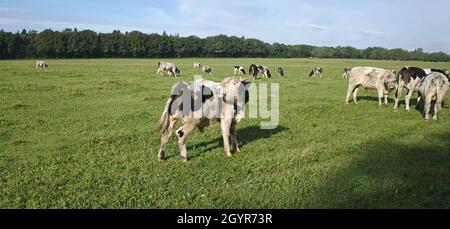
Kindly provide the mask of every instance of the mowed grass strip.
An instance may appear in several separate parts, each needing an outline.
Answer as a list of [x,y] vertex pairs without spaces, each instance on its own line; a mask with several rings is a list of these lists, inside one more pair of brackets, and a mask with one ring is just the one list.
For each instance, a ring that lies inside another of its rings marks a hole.
[[[48,60],[50,68],[45,71],[35,69],[33,60],[15,61],[0,61],[0,208],[430,208],[450,208],[450,94],[446,99],[446,104],[437,121],[425,123],[419,111],[405,112],[403,102],[398,113],[392,112],[392,105],[379,107],[376,100],[377,91],[359,90],[360,103],[343,106],[347,85],[341,74],[345,67],[370,66],[399,70],[403,66],[450,68],[448,63],[311,59],[168,59],[180,65],[183,78],[156,77],[157,59],[103,59],[99,60]],[[190,81],[200,71],[192,67],[193,61],[212,66],[213,75],[205,74],[204,78],[220,81],[225,77],[232,75],[234,65],[264,64],[272,69],[274,78],[255,80],[256,83],[280,83],[280,126],[274,130],[259,130],[261,119],[246,119],[238,125],[238,139],[244,151],[229,159],[224,156],[219,126],[210,128],[201,133],[197,131],[187,139],[190,162],[180,162],[177,144],[173,138],[167,148],[168,161],[161,163],[156,160],[160,138],[153,132],[173,85],[181,80]],[[324,67],[324,78],[308,78],[308,74],[314,66]],[[285,67],[286,77],[281,79],[276,73],[277,66]]]

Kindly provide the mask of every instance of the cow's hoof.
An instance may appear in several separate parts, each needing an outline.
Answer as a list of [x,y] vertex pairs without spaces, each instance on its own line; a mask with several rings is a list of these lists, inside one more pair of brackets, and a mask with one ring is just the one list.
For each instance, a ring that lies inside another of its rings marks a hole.
[[398,112],[398,109],[394,109],[393,112]]
[[188,159],[186,157],[180,156],[182,162],[188,162]]

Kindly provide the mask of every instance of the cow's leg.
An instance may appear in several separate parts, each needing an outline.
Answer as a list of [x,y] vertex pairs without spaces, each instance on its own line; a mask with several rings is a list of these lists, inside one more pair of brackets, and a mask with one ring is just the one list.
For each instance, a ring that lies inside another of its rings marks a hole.
[[350,85],[348,87],[347,96],[346,94],[345,104],[349,105],[347,104],[349,104],[350,97],[352,93],[353,93],[355,89],[354,86]]
[[385,105],[388,105],[388,98],[389,94],[388,93],[384,93],[384,101]]
[[405,97],[405,107],[406,111],[408,111],[409,113],[410,109],[410,100],[414,92],[414,91],[412,88],[411,90],[407,90],[407,93]]
[[399,102],[401,95],[403,86],[400,85],[398,86],[397,87],[395,95],[394,107],[394,111],[398,111]]
[[358,103],[357,100],[357,93],[359,89],[359,87],[356,87],[353,91],[353,99],[354,103],[358,104],[356,103]]
[[425,96],[424,103],[425,103],[424,110],[424,116],[425,120],[429,120],[429,116],[431,107],[431,99],[433,99],[429,97],[431,96],[427,96],[426,98]]
[[227,156],[231,157],[232,155],[230,149],[230,141],[229,143],[230,135],[230,129],[232,122],[230,118],[225,118],[221,120],[221,128],[224,144],[224,151]]
[[378,92],[379,106],[382,106],[382,102],[384,97],[384,92],[382,88],[380,88],[379,87]]
[[172,135],[173,129],[177,121],[177,119],[173,118],[170,119],[170,124],[165,134],[164,132],[161,138],[161,142],[160,149],[158,154],[158,158],[160,161],[164,160],[165,156],[165,148],[170,139]]
[[438,109],[438,103],[437,101],[432,105],[433,113],[433,120],[437,120],[437,115],[439,107]]
[[180,152],[180,156],[182,160],[182,161],[186,162],[188,159],[187,155],[187,151],[185,141],[186,137],[194,130],[195,126],[193,123],[187,122],[175,132],[178,138],[178,144]]
[[230,134],[233,147],[236,152],[241,152],[240,149],[237,139],[237,123],[234,121],[233,121],[230,128]]

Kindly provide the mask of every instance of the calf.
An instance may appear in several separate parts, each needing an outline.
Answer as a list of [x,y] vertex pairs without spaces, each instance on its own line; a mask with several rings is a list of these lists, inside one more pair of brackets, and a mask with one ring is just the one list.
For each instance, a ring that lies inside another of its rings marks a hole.
[[47,69],[48,67],[48,65],[45,61],[39,60],[37,61],[36,62],[36,68],[38,68]]
[[245,69],[243,66],[234,66],[234,75],[240,75],[238,74],[243,75],[244,75],[246,74]]
[[281,67],[279,67],[278,70],[278,74],[280,77],[284,77],[285,76],[284,69]]
[[227,156],[232,156],[230,149],[230,139],[234,149],[238,152],[240,152],[239,146],[236,138],[237,130],[237,124],[241,121],[244,116],[244,107],[250,97],[247,90],[250,85],[243,77],[230,77],[225,79],[220,83],[207,80],[198,80],[193,82],[187,83],[182,82],[175,87],[170,98],[167,102],[157,127],[157,131],[162,133],[160,149],[158,155],[159,160],[165,159],[165,148],[172,135],[173,129],[178,121],[182,120],[182,126],[175,133],[178,139],[178,143],[181,159],[187,162],[187,150],[185,144],[185,139],[196,127],[202,130],[209,125],[220,122],[224,144],[224,150]]
[[398,106],[402,91],[402,89],[406,89],[405,104],[405,110],[410,112],[410,100],[414,92],[418,90],[418,83],[430,73],[433,72],[437,72],[445,74],[445,70],[433,69],[424,69],[416,67],[404,67],[397,73],[397,84],[395,96],[394,111],[398,111]]
[[313,68],[309,75],[309,77],[315,77],[317,73],[318,74],[319,74],[321,79],[322,77],[323,79],[323,69],[319,67],[314,67],[316,68]]
[[353,93],[353,101],[357,104],[357,92],[360,87],[368,89],[375,89],[378,91],[379,105],[382,105],[382,101],[384,97],[384,103],[387,104],[388,102],[388,95],[391,90],[395,89],[396,85],[396,76],[390,71],[384,69],[369,67],[358,67],[350,69],[348,76],[348,88],[347,95],[345,101],[346,104],[349,104],[349,100],[352,93]]
[[444,74],[437,72],[432,72],[427,76],[421,79],[418,86],[419,98],[422,98],[424,105],[424,109],[423,111],[425,120],[429,120],[430,112],[433,114],[433,120],[437,120],[437,114],[442,108],[442,103],[450,84],[448,78]]
[[212,70],[210,66],[204,66],[203,68],[202,66],[202,71],[206,73],[212,74]]
[[199,63],[194,63],[193,66],[194,68],[198,68],[198,69],[202,68],[202,65]]
[[252,79],[256,79],[259,72],[258,66],[254,64],[251,64],[249,68],[249,74],[254,78]]
[[258,68],[259,72],[266,78],[271,78],[271,74],[270,70],[267,66],[259,65]]
[[172,63],[164,62],[159,62],[157,66],[158,66],[157,75],[159,75],[164,76],[164,72],[167,72],[169,76],[178,76],[180,75],[180,71],[176,64]]

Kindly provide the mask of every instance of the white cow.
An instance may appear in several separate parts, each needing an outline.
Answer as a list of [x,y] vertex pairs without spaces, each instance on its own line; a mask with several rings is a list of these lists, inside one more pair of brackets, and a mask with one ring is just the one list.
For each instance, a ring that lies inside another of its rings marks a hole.
[[351,69],[348,75],[348,88],[347,95],[345,100],[345,104],[349,104],[349,100],[352,93],[353,93],[353,101],[357,104],[357,92],[360,87],[368,89],[375,89],[378,91],[379,105],[382,105],[382,101],[384,97],[384,103],[387,104],[388,102],[388,95],[391,90],[395,89],[396,85],[396,77],[394,73],[388,70],[383,69],[379,68],[367,67],[356,67]]

